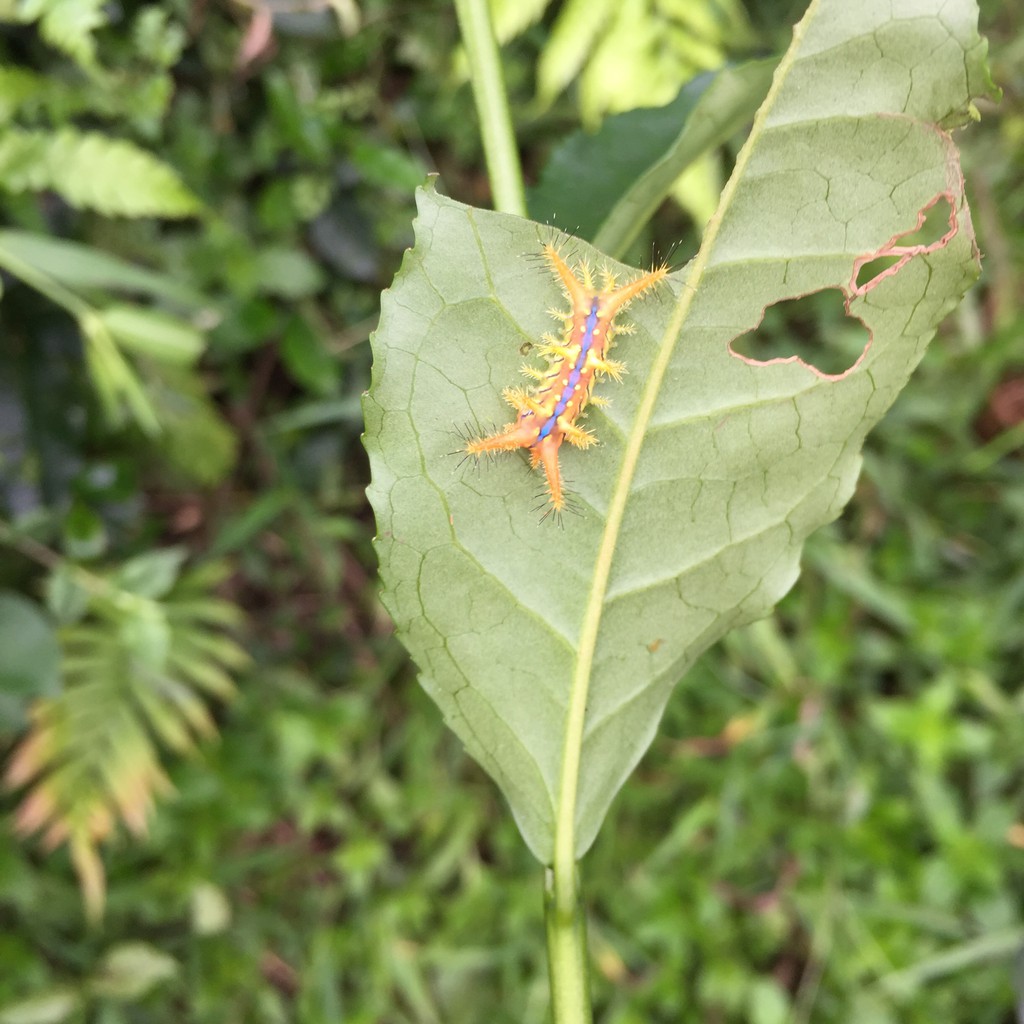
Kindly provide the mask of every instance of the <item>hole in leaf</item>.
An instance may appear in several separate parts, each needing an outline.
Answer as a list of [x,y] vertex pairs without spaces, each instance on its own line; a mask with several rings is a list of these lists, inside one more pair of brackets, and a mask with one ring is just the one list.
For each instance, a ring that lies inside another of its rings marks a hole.
[[943,197],[932,206],[925,211],[925,218],[920,227],[897,239],[897,243],[900,247],[933,246],[940,242],[949,230],[952,210],[949,200]]
[[870,335],[861,322],[847,314],[843,293],[836,288],[822,291],[777,303],[767,308],[760,324],[756,329],[734,340],[730,347],[733,354],[751,362],[762,364],[796,358],[823,375],[834,376],[843,374],[855,365],[870,341]]
[[855,286],[859,291],[863,289],[915,249],[930,249],[938,247],[950,230],[953,211],[949,199],[942,195],[932,206],[923,211],[923,219],[921,225],[896,238],[875,258],[861,265],[856,276]]
[[885,255],[869,261],[861,266],[856,278],[856,287],[862,288],[879,276],[902,259],[902,255]]

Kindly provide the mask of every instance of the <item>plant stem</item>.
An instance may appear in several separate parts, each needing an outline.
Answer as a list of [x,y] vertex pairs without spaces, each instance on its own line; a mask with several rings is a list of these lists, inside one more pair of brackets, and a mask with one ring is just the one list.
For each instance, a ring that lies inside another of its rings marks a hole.
[[54,573],[63,569],[75,583],[91,597],[106,600],[123,610],[129,605],[137,605],[140,601],[139,596],[123,590],[106,578],[91,572],[31,537],[21,532],[6,519],[0,518],[0,545],[9,547]]
[[64,309],[78,321],[91,312],[92,307],[72,291],[48,275],[4,249],[0,247],[0,266],[39,292]]
[[499,52],[491,21],[487,0],[455,0],[455,7],[462,37],[468,59],[471,79],[495,210],[526,217],[525,195],[520,164],[501,67]]
[[550,867],[545,871],[545,919],[547,939],[552,1015],[553,1024],[591,1024],[592,1018],[589,990],[586,921],[578,884],[578,873],[574,866],[569,878],[560,877]]

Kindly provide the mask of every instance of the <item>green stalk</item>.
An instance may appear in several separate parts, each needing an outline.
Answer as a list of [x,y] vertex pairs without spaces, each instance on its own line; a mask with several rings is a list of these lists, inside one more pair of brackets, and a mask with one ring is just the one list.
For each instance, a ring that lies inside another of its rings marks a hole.
[[526,206],[522,175],[501,67],[499,52],[492,25],[487,0],[455,0],[455,7],[462,37],[469,63],[470,75],[491,186],[495,211],[526,217]]
[[592,1016],[589,991],[586,922],[578,885],[578,873],[574,870],[569,879],[558,878],[551,869],[547,869],[545,877],[545,911],[552,1013],[553,1024],[591,1024]]
[[76,319],[85,342],[86,364],[109,420],[115,423],[119,421],[118,401],[123,398],[143,432],[152,436],[160,433],[160,425],[155,412],[135,372],[117,344],[99,313],[91,304],[47,274],[0,247],[0,269],[6,270],[62,308]]
[[[525,194],[521,170],[501,68],[499,52],[486,0],[455,0],[455,7],[468,62],[495,210],[526,217]],[[585,917],[582,911],[575,860],[563,858],[555,860],[554,870],[548,869],[545,880],[545,913],[553,1024],[589,1024],[592,1020],[589,992]]]

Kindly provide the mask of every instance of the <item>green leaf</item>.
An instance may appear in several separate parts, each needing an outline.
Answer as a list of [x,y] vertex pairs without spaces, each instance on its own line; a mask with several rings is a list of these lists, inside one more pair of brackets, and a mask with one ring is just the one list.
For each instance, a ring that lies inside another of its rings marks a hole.
[[776,981],[769,979],[760,979],[752,985],[748,994],[748,1019],[751,1024],[784,1024],[791,1019],[791,1006],[785,992]]
[[60,625],[68,625],[77,622],[87,611],[91,595],[82,585],[77,576],[78,568],[71,563],[63,561],[56,566],[47,579],[45,585],[46,605]]
[[585,123],[595,124],[603,113],[666,103],[677,91],[680,83],[724,64],[728,45],[738,53],[750,38],[742,5],[734,0],[713,0],[700,4],[645,0],[568,0],[561,7],[537,67],[538,91],[542,103],[548,103],[578,74],[578,96]]
[[125,562],[111,577],[116,586],[132,594],[149,599],[158,599],[164,597],[171,589],[177,580],[188,551],[182,547],[169,547],[148,551]]
[[167,617],[160,605],[153,601],[139,601],[121,620],[118,638],[133,666],[144,674],[162,674],[166,668],[171,642],[171,632]]
[[550,0],[489,0],[492,20],[496,37],[500,43],[505,43],[516,37],[528,27],[538,21],[550,3]]
[[324,287],[325,279],[322,269],[309,255],[297,249],[271,248],[260,251],[257,260],[257,272],[260,290],[266,294],[292,300],[306,297],[316,293]]
[[369,183],[385,188],[392,188],[410,192],[423,183],[428,173],[422,162],[412,155],[391,146],[386,146],[364,139],[356,143],[351,153],[351,160]]
[[97,512],[81,499],[74,499],[64,521],[64,549],[68,557],[75,560],[85,560],[100,556],[107,548],[108,540],[105,524]]
[[161,373],[147,378],[147,393],[150,397],[163,430],[156,442],[162,455],[190,480],[208,486],[221,482],[233,466],[237,453],[238,438],[231,425],[227,423],[210,397],[202,378],[193,372],[162,367]]
[[55,132],[10,128],[0,131],[0,187],[12,192],[56,191],[72,206],[96,210],[107,215],[178,217],[192,216],[200,211],[199,201],[184,185],[174,170],[151,154],[124,140],[113,139],[95,132],[83,132],[67,127]]
[[297,315],[290,319],[281,342],[281,358],[293,380],[315,394],[327,396],[337,389],[339,374],[339,364],[326,347],[324,340],[305,318]]
[[613,17],[616,7],[615,0],[569,0],[563,7],[538,64],[538,92],[543,102],[551,102],[581,69],[596,40]]
[[225,522],[211,544],[209,550],[210,557],[220,557],[237,550],[251,543],[257,536],[280,516],[294,507],[298,498],[291,488],[280,488],[267,491],[247,502],[240,512]]
[[196,935],[203,936],[219,934],[225,931],[231,924],[231,905],[226,894],[220,887],[211,882],[199,882],[193,888],[190,897],[190,915],[192,932]]
[[82,1000],[80,995],[72,989],[61,989],[55,988],[46,993],[0,1008],[0,1024],[59,1024],[80,1012]]
[[[9,121],[22,105],[31,102],[38,102],[40,95],[46,93],[47,81],[45,77],[22,68],[5,67],[0,69],[0,124]],[[2,17],[2,7],[0,7],[0,17]]]
[[87,245],[21,231],[0,231],[0,251],[9,253],[55,280],[73,289],[131,292],[163,299],[189,310],[199,309],[207,303],[204,297],[168,275],[144,269]]
[[79,327],[86,341],[85,360],[105,414],[112,424],[120,426],[128,413],[146,434],[157,435],[161,428],[150,400],[134,369],[122,353],[99,313],[89,309],[78,316]]
[[135,1001],[143,997],[155,986],[176,976],[180,967],[175,959],[150,944],[136,941],[123,943],[112,948],[103,959],[99,972],[90,982],[90,988],[95,995],[120,1001]]
[[[538,525],[530,509],[539,484],[512,455],[475,470],[452,455],[460,425],[507,422],[500,391],[515,382],[523,351],[551,327],[545,309],[560,304],[559,288],[532,255],[553,232],[530,222],[465,206],[421,190],[415,246],[383,301],[366,417],[384,601],[449,724],[501,786],[531,850],[544,864],[552,861],[556,835],[578,857],[591,845],[612,798],[650,742],[673,687],[702,651],[732,627],[764,616],[795,581],[804,538],[839,514],[856,484],[863,438],[896,398],[941,321],[978,274],[978,261],[955,148],[937,123],[966,119],[971,95],[987,87],[974,5],[970,2],[918,4],[914,18],[893,18],[888,0],[857,5],[820,0],[798,27],[694,262],[629,311],[637,333],[620,344],[630,372],[621,386],[602,389],[614,404],[589,414],[601,446],[562,454],[562,464],[584,514],[558,529]],[[729,343],[756,327],[770,304],[830,288],[840,289],[872,338],[857,364],[832,378],[795,359],[758,363],[733,354]],[[933,246],[908,252],[898,271],[858,284],[859,266],[914,230],[923,209],[945,203],[956,227]],[[561,242],[567,256],[625,276],[633,275],[581,241]]]
[[[144,833],[155,797],[171,786],[160,766],[155,738],[175,751],[193,751],[196,741],[217,731],[203,692],[230,697],[235,689],[227,671],[245,666],[248,656],[221,631],[238,623],[239,611],[209,591],[224,579],[227,567],[212,562],[179,576],[180,551],[169,549],[143,555],[109,573],[105,582],[92,576],[90,614],[60,631],[64,688],[56,697],[39,701],[34,710],[31,729],[8,759],[4,780],[10,788],[28,787],[15,817],[15,828],[23,835],[41,832],[48,848],[67,842],[91,916],[99,916],[104,900],[103,869],[96,848],[121,819],[134,834]],[[113,955],[98,986],[114,998],[121,979],[147,979],[152,966],[144,950]]]
[[0,591],[0,724],[5,728],[20,726],[25,722],[25,709],[30,702],[38,697],[55,695],[60,690],[60,649],[51,623],[36,603],[16,593]]
[[93,32],[105,23],[103,0],[23,0],[18,9],[19,20],[26,22],[39,21],[40,33],[46,41],[69,55],[85,66],[90,67],[95,64],[95,43]]
[[704,153],[728,139],[749,121],[767,92],[776,60],[754,62],[691,81],[668,106],[657,108],[642,108],[608,118],[597,133],[576,132],[555,150],[538,183],[528,196],[529,213],[536,221],[549,222],[590,241],[611,255],[620,256],[655,212],[685,168]]
[[99,315],[114,338],[122,345],[161,362],[177,365],[190,365],[198,359],[204,348],[204,341],[201,332],[181,320],[155,310],[137,306],[114,305],[100,311]]

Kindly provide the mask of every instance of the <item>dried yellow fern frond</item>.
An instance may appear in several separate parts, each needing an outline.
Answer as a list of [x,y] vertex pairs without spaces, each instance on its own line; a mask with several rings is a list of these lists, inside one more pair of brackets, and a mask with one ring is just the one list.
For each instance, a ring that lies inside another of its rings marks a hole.
[[144,835],[156,799],[172,789],[161,763],[161,746],[184,754],[217,732],[205,698],[229,698],[235,689],[229,672],[244,666],[248,656],[225,632],[240,617],[236,607],[210,593],[220,574],[209,567],[181,576],[164,551],[134,559],[106,577],[92,577],[83,615],[58,632],[64,688],[59,696],[39,701],[33,709],[29,731],[9,760],[5,778],[9,788],[27,788],[14,822],[20,835],[39,834],[47,849],[68,843],[90,918],[100,916],[105,900],[104,872],[97,848],[121,821],[133,835]]

